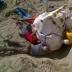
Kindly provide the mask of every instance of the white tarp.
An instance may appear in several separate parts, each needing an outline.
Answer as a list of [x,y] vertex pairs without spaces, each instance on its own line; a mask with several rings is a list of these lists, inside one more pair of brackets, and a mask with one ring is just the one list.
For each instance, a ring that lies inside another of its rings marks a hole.
[[[33,25],[32,25],[35,30],[37,30],[37,33],[36,34],[39,39],[40,39],[41,43],[46,42],[47,45],[49,46],[50,50],[55,50],[59,49],[62,44],[62,37],[63,33],[62,35],[64,28],[63,29],[64,22],[62,23],[59,17],[61,16],[55,16],[54,18],[53,14],[54,16],[53,12],[48,14],[47,12],[46,12],[42,14],[37,17],[34,22]],[[53,22],[53,21],[56,23],[55,25]],[[47,17],[46,18],[46,16],[47,16]]]

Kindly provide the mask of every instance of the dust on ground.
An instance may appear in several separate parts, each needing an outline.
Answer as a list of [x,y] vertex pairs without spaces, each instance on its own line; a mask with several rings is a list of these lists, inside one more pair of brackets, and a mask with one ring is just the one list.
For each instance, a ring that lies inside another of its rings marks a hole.
[[[57,52],[52,54],[46,55],[48,56],[37,57],[33,57],[26,54],[20,54],[10,55],[4,54],[0,54],[0,72],[72,72],[72,49],[68,48],[63,48],[61,49]],[[11,13],[17,6],[20,7],[24,8],[28,8],[30,6],[28,6],[31,0],[27,1],[26,3],[22,2],[20,4],[20,1],[25,1],[23,0],[5,0],[5,1],[7,5],[5,8],[6,9],[1,10],[0,15],[0,48],[3,47],[7,46],[7,47],[9,46],[2,41],[5,39],[9,38],[11,37],[8,37],[12,35],[11,39],[13,40],[17,40],[24,43],[24,44],[28,44],[29,43],[25,40],[20,38],[18,32],[19,32],[18,29],[17,29],[15,24],[17,20],[14,20],[11,18],[15,16],[16,18],[17,16],[18,15]],[[38,8],[36,4],[39,2],[36,3],[34,0],[32,2],[32,5],[34,5],[33,10],[33,12],[32,13],[37,15],[45,11],[46,10],[47,10],[45,6],[44,5],[45,4],[38,4]],[[44,8],[43,7],[43,11],[40,5],[43,5]],[[33,3],[35,2],[35,4]]]

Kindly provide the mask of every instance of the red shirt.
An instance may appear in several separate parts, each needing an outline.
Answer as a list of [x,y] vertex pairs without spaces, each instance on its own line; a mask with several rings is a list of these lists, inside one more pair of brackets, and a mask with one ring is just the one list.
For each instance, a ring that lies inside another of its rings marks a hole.
[[26,21],[30,24],[34,24],[33,23],[36,17],[34,16],[32,16],[31,19],[24,20]]
[[33,44],[35,44],[33,45],[39,44],[37,36],[32,34],[32,32],[27,32],[24,36],[26,40],[27,40]]

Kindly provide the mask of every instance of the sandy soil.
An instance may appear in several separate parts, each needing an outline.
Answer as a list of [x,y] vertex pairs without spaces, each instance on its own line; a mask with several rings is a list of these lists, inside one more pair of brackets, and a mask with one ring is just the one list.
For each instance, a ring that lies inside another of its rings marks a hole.
[[[0,72],[72,72],[72,49],[70,48],[63,47],[58,51],[54,53],[50,54],[49,54],[46,56],[38,57],[34,57],[24,54],[10,55],[4,54],[0,54]],[[17,20],[14,20],[11,18],[17,15],[12,13],[10,11],[11,11],[17,7],[17,6],[25,8],[27,8],[27,4],[26,3],[22,3],[18,5],[16,5],[16,0],[5,0],[6,4],[7,2],[7,7],[5,9],[1,10],[0,15],[0,48],[3,47],[5,47],[5,45],[8,46],[7,44],[3,42],[3,40],[11,37],[8,37],[12,35],[12,38],[10,39],[15,40],[22,42],[24,42],[24,44],[28,44],[28,43],[27,41],[20,38],[18,34],[19,31],[17,29],[15,24]],[[36,15],[37,13],[36,11],[33,11]],[[39,15],[40,11],[39,9],[39,12],[37,8],[38,13]],[[7,18],[6,16],[7,14],[8,14]],[[44,10],[43,8],[43,11],[40,12],[43,12]],[[10,12],[10,14],[9,14],[8,13]]]

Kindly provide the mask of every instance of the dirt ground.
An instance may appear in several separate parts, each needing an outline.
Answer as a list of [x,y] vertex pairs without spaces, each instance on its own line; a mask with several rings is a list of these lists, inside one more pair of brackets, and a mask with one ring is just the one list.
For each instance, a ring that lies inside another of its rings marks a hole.
[[[63,47],[58,51],[54,53],[46,55],[48,56],[36,57],[30,56],[26,54],[16,54],[12,55],[4,54],[0,53],[0,72],[72,72],[72,48],[69,48]],[[28,8],[28,5],[26,5],[30,3],[28,2],[25,3],[21,1],[25,1],[23,0],[5,0],[5,1],[7,5],[5,5],[5,8],[0,11],[0,48],[4,48],[6,45],[8,48],[8,45],[2,41],[5,39],[7,39],[11,37],[12,41],[13,40],[19,41],[25,44],[26,45],[29,43],[25,40],[19,37],[18,29],[17,29],[15,24],[17,20],[12,19],[13,17],[17,17],[17,15],[12,13],[11,12],[17,7]],[[44,7],[42,11],[41,10],[41,6],[38,10],[36,6],[36,4],[35,6],[33,2],[32,0],[32,4],[33,6],[34,5],[33,9],[33,12],[30,13],[35,14],[37,15],[45,11],[46,10],[46,6],[45,8],[43,4],[43,8]]]

